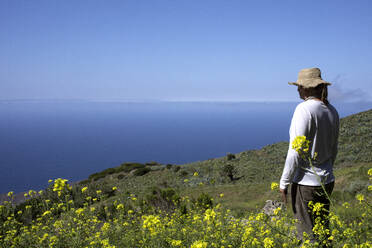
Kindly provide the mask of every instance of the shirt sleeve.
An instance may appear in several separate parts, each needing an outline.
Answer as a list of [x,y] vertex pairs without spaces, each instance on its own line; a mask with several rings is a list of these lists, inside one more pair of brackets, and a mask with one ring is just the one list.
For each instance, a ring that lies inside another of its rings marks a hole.
[[292,118],[289,134],[290,136],[290,142],[288,151],[283,171],[280,181],[280,189],[286,189],[291,182],[295,174],[295,172],[302,160],[301,159],[297,152],[293,149],[291,145],[293,140],[298,136],[303,136],[301,135],[307,136],[309,132],[311,125],[311,116],[309,112],[305,110],[301,104],[297,106]]

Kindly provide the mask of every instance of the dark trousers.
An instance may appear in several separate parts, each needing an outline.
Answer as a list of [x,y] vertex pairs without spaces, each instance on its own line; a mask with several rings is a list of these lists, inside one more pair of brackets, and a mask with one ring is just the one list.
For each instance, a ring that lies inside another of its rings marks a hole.
[[[298,220],[297,226],[298,238],[302,240],[304,231],[309,235],[311,241],[314,242],[316,239],[313,234],[312,230],[314,226],[314,222],[316,217],[320,217],[313,214],[312,210],[308,205],[311,200],[314,204],[318,202],[324,204],[324,209],[320,216],[324,222],[325,227],[329,228],[328,216],[330,204],[330,202],[321,186],[306,186],[293,183],[292,182],[291,191],[292,207],[295,218]],[[324,185],[326,191],[329,196],[331,195],[334,186],[334,182]]]

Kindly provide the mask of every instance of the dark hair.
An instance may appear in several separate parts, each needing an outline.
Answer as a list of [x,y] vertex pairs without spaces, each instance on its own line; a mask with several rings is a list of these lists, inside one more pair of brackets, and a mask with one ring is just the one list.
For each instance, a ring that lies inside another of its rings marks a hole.
[[319,86],[309,88],[305,88],[301,86],[298,86],[298,90],[300,94],[301,98],[305,100],[310,97],[315,97],[321,100],[322,101],[327,105],[329,104],[328,98],[327,100],[328,94],[327,86],[328,85],[324,84],[317,85]]

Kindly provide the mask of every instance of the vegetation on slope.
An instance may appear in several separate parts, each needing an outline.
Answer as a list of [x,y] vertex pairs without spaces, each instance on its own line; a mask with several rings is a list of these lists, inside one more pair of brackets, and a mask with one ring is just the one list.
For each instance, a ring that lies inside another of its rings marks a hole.
[[[236,154],[228,154],[224,157],[180,165],[153,165],[144,167],[151,169],[148,174],[138,177],[131,173],[114,173],[107,175],[99,181],[83,181],[84,185],[112,185],[116,185],[126,191],[142,194],[154,187],[166,188],[171,187],[176,189],[182,194],[191,194],[196,196],[201,193],[201,189],[215,197],[222,193],[226,195],[225,201],[231,209],[241,212],[261,207],[268,198],[276,198],[267,186],[270,181],[278,181],[284,164],[287,150],[289,146],[288,142],[280,142],[261,148],[263,149],[246,151]],[[351,166],[355,170],[365,171],[372,161],[372,110],[342,118],[340,126],[339,151],[335,167],[335,174],[342,176],[337,179],[336,191],[339,190],[338,184],[350,180],[347,187],[343,185],[343,192],[347,188],[354,188],[350,192],[357,193],[357,188],[363,188],[366,182],[365,178],[346,178],[344,171],[351,171],[346,168]],[[225,171],[226,167],[232,168],[234,179]],[[192,176],[195,172],[199,175],[196,179]],[[116,171],[124,166],[118,166]],[[105,171],[96,174],[103,175]]]

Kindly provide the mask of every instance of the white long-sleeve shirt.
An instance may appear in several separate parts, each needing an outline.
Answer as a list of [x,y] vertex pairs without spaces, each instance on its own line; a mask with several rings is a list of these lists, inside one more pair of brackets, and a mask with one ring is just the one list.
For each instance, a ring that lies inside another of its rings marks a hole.
[[[319,186],[323,183],[326,184],[334,181],[333,169],[333,165],[336,158],[337,152],[339,129],[339,117],[336,109],[330,104],[326,105],[321,101],[314,99],[309,99],[299,104],[296,108],[292,119],[289,133],[290,135],[290,143],[282,175],[280,181],[280,189],[286,189],[291,182],[303,185],[312,186]],[[310,141],[310,149],[312,158],[317,153],[316,161],[313,163],[315,170],[305,161],[301,159],[298,153],[291,147],[291,142],[298,136],[305,136]]]

